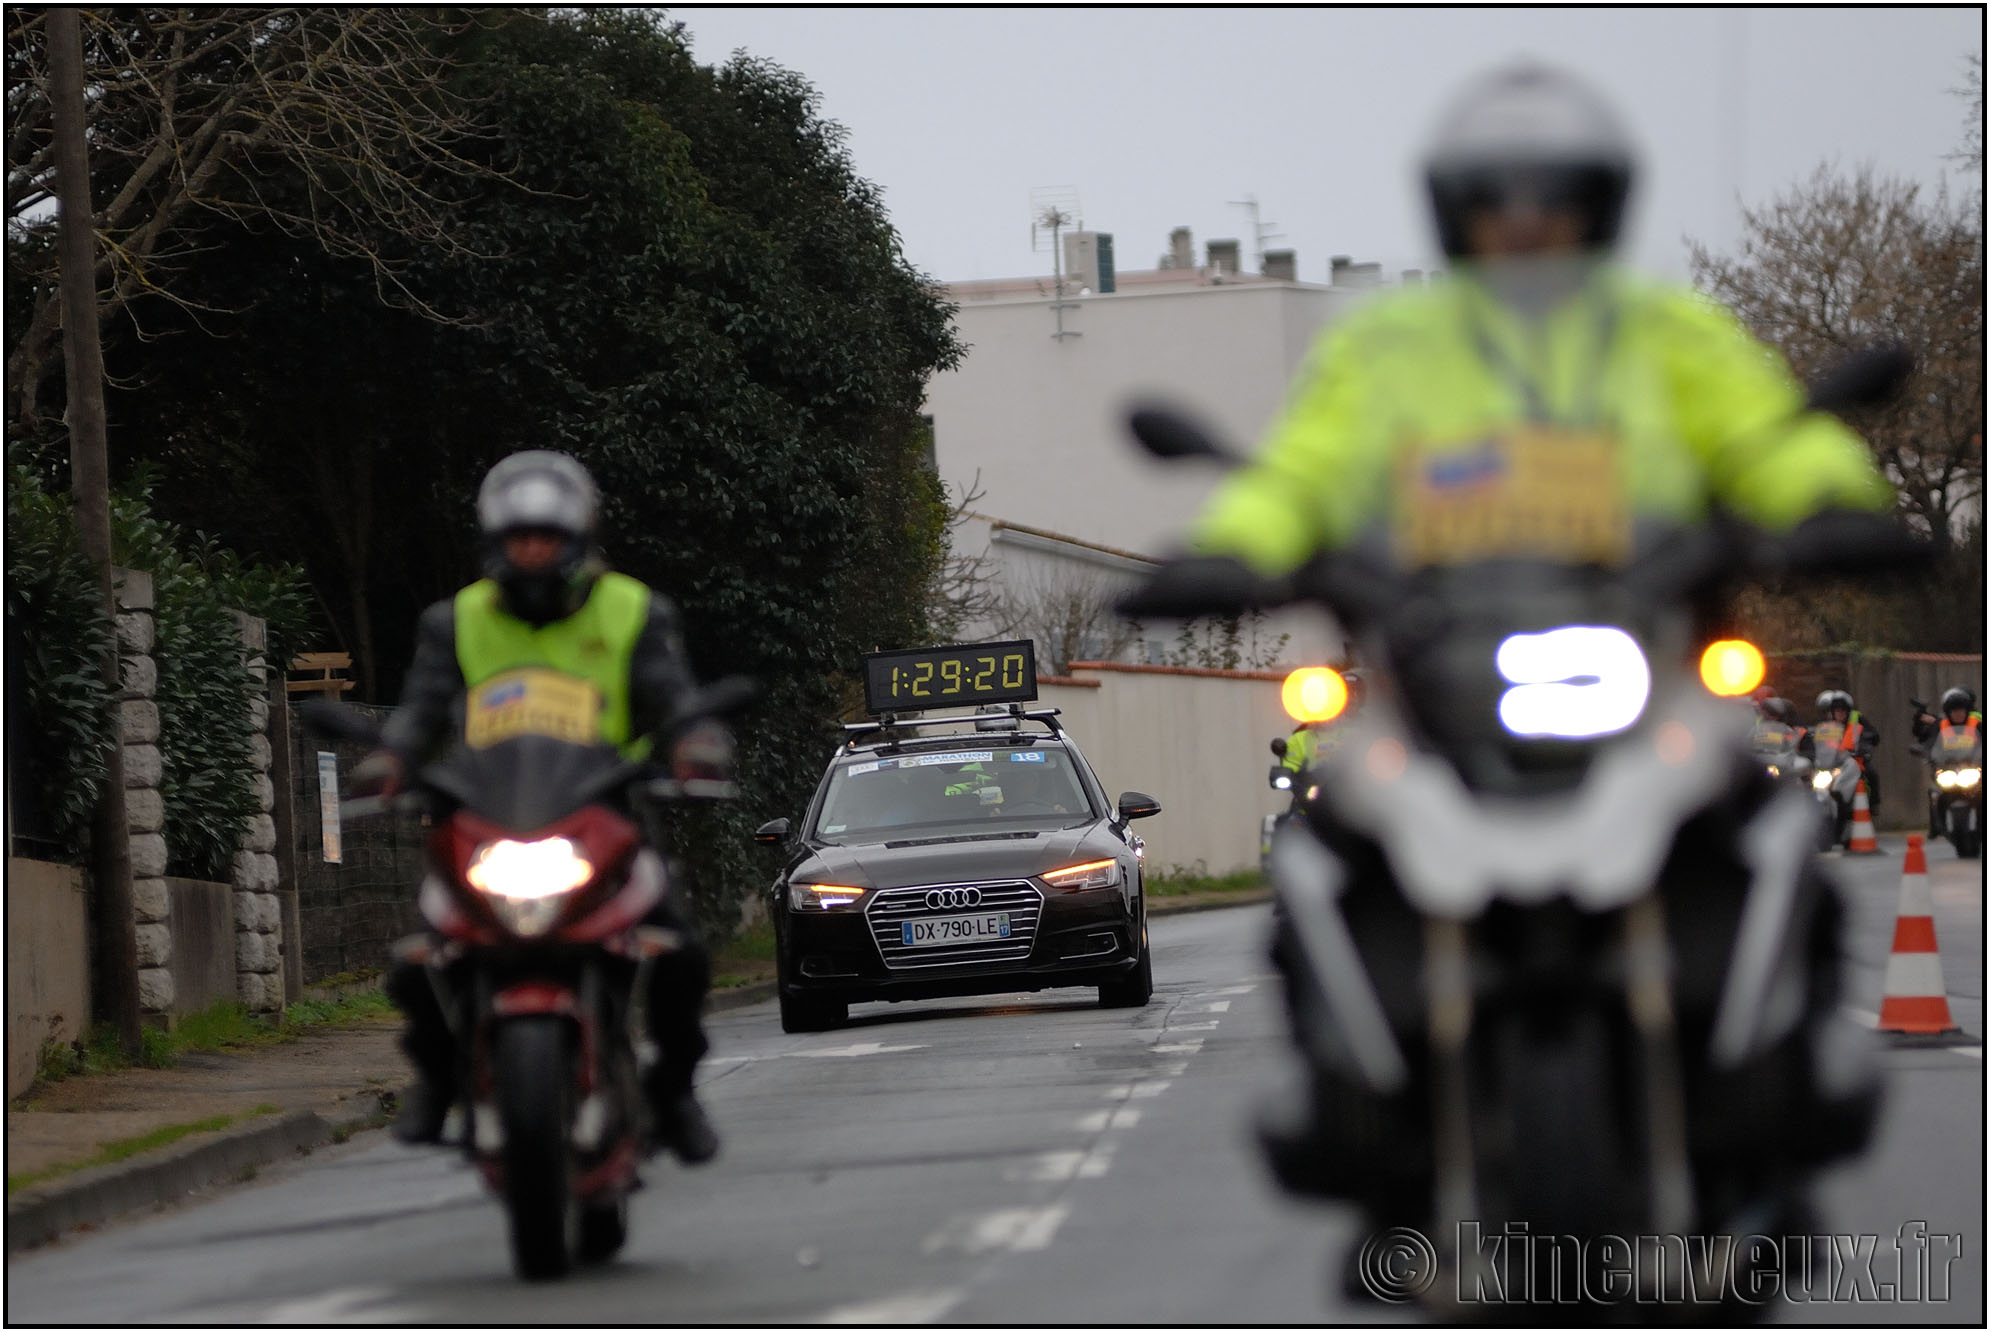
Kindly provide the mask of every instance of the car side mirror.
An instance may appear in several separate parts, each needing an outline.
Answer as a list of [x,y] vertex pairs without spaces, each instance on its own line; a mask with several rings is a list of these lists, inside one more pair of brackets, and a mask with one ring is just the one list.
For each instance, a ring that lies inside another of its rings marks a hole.
[[756,844],[767,845],[778,845],[787,840],[791,825],[787,818],[778,818],[761,825],[751,836]]
[[1277,757],[1284,758],[1288,752],[1287,740],[1283,737],[1275,737],[1270,742],[1270,751]]
[[1118,815],[1122,821],[1127,821],[1154,816],[1161,812],[1161,807],[1158,801],[1148,795],[1133,791],[1121,793],[1117,803]]

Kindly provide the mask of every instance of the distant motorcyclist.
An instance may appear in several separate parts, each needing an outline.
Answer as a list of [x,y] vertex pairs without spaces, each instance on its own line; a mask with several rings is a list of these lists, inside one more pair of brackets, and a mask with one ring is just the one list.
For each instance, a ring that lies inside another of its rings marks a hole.
[[1845,690],[1835,689],[1821,692],[1816,699],[1818,718],[1809,731],[1814,748],[1814,761],[1821,769],[1856,760],[1862,768],[1870,809],[1876,812],[1881,802],[1878,773],[1870,759],[1881,738],[1877,727],[1857,710],[1852,695]]
[[[594,686],[600,739],[635,759],[647,754],[651,736],[665,733],[693,687],[672,602],[634,579],[608,571],[594,540],[598,503],[596,486],[584,466],[565,454],[536,450],[513,454],[490,469],[476,499],[486,577],[424,611],[400,707],[383,730],[381,748],[354,772],[354,789],[392,795],[423,760],[462,730],[465,694],[478,683],[527,665],[557,670]],[[654,960],[647,1000],[649,1031],[661,1055],[645,1083],[657,1138],[688,1164],[711,1159],[718,1138],[693,1092],[693,1069],[708,1048],[700,1015],[709,980],[709,958],[696,934],[665,898],[649,922],[676,931],[683,946]],[[402,962],[390,974],[386,991],[409,1018],[402,1046],[419,1074],[393,1129],[404,1142],[436,1141],[455,1086],[456,1040],[422,967]],[[675,737],[668,763],[679,780],[727,776],[731,765],[731,738],[719,724],[706,721]]]
[[1925,746],[1939,739],[1944,742],[1941,747],[1945,748],[1950,737],[1967,733],[1973,736],[1981,732],[1983,721],[1982,713],[1976,709],[1976,700],[1972,691],[1959,686],[1950,688],[1941,696],[1937,713],[1917,709],[1912,726],[1912,735],[1917,744]]

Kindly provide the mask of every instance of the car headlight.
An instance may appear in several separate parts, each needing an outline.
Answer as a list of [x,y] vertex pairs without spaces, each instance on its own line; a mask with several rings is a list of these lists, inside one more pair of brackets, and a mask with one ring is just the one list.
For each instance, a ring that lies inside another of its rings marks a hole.
[[557,837],[524,842],[501,840],[479,846],[464,873],[467,881],[484,895],[501,922],[514,933],[527,937],[543,933],[558,917],[562,898],[591,881],[596,870],[568,838]]
[[1829,788],[1836,776],[1836,769],[1826,769],[1815,772],[1812,778],[1812,785],[1815,790],[1822,791]]
[[1120,864],[1116,859],[1104,859],[1060,868],[1044,872],[1039,876],[1053,887],[1072,890],[1105,888],[1117,885],[1121,878]]
[[859,901],[868,890],[861,886],[826,883],[791,882],[789,886],[790,906],[798,910],[821,910],[849,906]]

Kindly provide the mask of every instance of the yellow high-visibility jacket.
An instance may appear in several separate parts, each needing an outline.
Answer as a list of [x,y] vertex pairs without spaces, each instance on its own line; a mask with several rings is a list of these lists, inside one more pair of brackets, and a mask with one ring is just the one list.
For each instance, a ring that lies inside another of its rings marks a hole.
[[1629,531],[1647,519],[1691,525],[1716,501],[1771,531],[1784,531],[1823,507],[1887,510],[1894,496],[1858,437],[1829,415],[1799,413],[1804,394],[1778,354],[1754,338],[1726,308],[1690,290],[1654,284],[1603,266],[1575,297],[1540,322],[1525,321],[1502,306],[1468,272],[1378,299],[1320,336],[1257,460],[1224,481],[1192,533],[1198,550],[1238,556],[1266,575],[1288,571],[1316,551],[1382,538],[1407,567],[1507,554],[1615,564],[1628,553]]

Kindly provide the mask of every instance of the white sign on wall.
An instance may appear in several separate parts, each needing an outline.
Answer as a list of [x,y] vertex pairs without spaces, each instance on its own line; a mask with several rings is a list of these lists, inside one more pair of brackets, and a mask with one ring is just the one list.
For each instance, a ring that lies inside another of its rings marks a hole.
[[322,858],[325,863],[342,864],[342,846],[337,761],[335,753],[318,750],[317,758],[321,819]]

